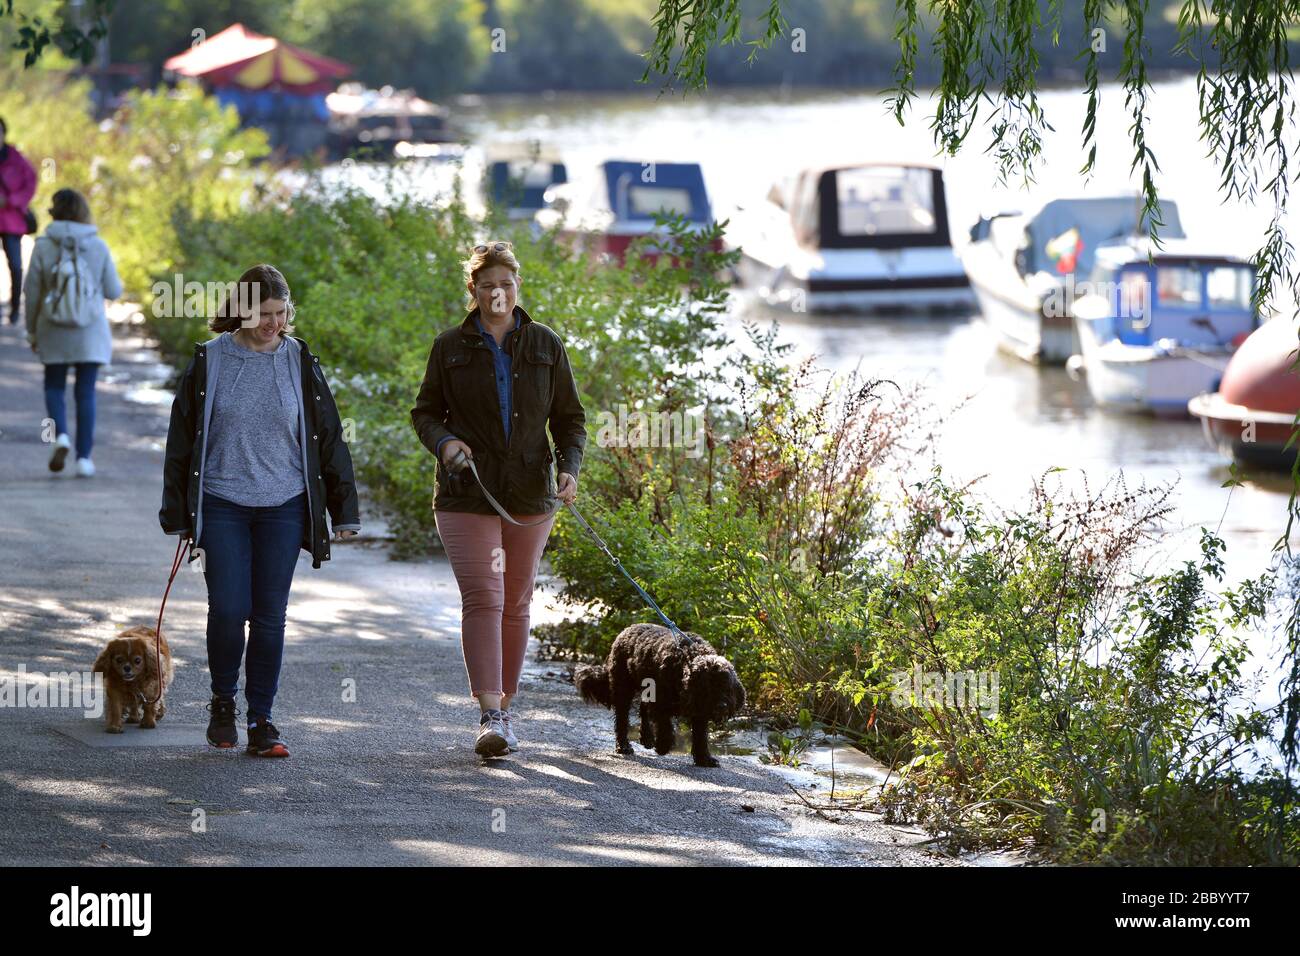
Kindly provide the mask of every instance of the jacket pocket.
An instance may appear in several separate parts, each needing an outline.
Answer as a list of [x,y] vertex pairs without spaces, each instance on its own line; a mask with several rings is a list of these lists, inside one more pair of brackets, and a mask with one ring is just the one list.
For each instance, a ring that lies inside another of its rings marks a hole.
[[[471,470],[466,466],[458,475],[454,474],[439,460],[436,466],[436,481],[438,489],[444,492],[448,496],[460,498],[469,497],[482,497],[481,489]],[[487,481],[484,471],[484,464],[482,459],[475,459],[475,466]]]
[[542,451],[528,451],[522,456],[523,470],[518,487],[520,497],[531,499],[538,499],[554,497],[556,493],[554,470],[552,466],[553,456],[549,449]]
[[476,412],[491,397],[480,376],[481,367],[475,362],[473,352],[467,349],[458,349],[445,354],[442,359],[442,372],[446,401],[451,420],[448,424],[455,432],[455,421],[467,415],[474,416]]
[[529,349],[526,354],[526,361],[529,366],[528,372],[533,384],[533,393],[542,406],[544,418],[549,414],[554,385],[554,369],[557,357],[554,346],[547,344],[539,344]]

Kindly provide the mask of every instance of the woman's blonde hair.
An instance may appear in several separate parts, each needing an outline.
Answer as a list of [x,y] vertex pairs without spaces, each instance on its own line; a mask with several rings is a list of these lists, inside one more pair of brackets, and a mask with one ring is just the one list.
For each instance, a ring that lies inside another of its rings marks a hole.
[[[499,265],[507,267],[518,277],[520,270],[519,263],[513,251],[512,243],[505,241],[489,241],[475,246],[470,255],[463,263],[465,277],[467,282],[475,282],[479,272],[487,268]],[[471,293],[467,298],[467,312],[477,307],[477,301]]]
[[287,320],[281,332],[282,336],[293,335],[295,308],[286,279],[278,269],[268,264],[259,264],[250,268],[239,278],[233,297],[227,293],[210,323],[209,328],[214,332],[234,332],[243,326],[244,317],[239,312],[239,304],[250,304],[256,309],[260,308],[260,303],[267,299],[282,299],[286,301]]

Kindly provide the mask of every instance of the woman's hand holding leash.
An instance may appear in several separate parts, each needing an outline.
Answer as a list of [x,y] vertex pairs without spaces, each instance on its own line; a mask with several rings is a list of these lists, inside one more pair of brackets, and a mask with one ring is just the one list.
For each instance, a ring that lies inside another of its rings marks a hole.
[[576,498],[577,490],[577,483],[575,478],[571,474],[564,472],[560,472],[559,477],[557,496],[567,505],[573,504]]
[[466,443],[458,439],[454,439],[447,442],[443,447],[441,456],[443,465],[454,471],[458,471],[458,468],[453,467],[452,463],[458,452],[464,451],[465,456],[472,459],[472,452]]

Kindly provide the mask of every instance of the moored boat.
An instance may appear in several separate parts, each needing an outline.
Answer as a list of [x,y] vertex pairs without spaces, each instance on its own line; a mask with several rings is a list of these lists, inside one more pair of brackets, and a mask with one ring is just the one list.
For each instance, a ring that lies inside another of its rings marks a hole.
[[1297,346],[1300,341],[1300,322],[1278,318],[1264,323],[1244,341],[1228,363],[1218,391],[1195,396],[1188,404],[1189,413],[1201,420],[1206,439],[1224,455],[1248,465],[1290,471],[1298,452],[1295,444],[1288,446],[1300,407],[1300,376],[1296,370]]
[[483,174],[482,192],[494,205],[503,210],[509,220],[532,220],[537,212],[547,207],[546,193],[551,188],[568,182],[567,168],[559,156],[535,142],[516,146],[496,145],[487,148]]
[[657,212],[682,215],[691,230],[704,230],[713,224],[713,214],[701,167],[695,163],[610,160],[600,164],[594,184],[576,182],[553,186],[545,191],[546,207],[536,213],[534,220],[542,229],[554,230],[577,246],[599,256],[622,262],[631,243],[642,236],[668,237],[667,231],[655,222]]
[[1255,270],[1250,262],[1234,255],[1213,252],[1184,240],[1167,240],[1157,250],[1146,237],[1104,243],[1097,247],[1091,279],[1077,284],[1071,309],[1081,352],[1068,363],[1083,372],[1094,400],[1101,406],[1168,417],[1186,417],[1188,400],[1216,387],[1234,350],[1259,324],[1252,300]]
[[774,185],[762,203],[739,209],[728,230],[727,243],[742,252],[737,270],[742,283],[755,289],[766,302],[800,311],[881,311],[970,312],[976,308],[969,281],[951,246],[942,170],[932,165],[892,163],[862,163],[805,169],[787,181]]
[[[982,312],[1003,350],[1030,362],[1061,365],[1076,353],[1076,335],[1070,311],[1077,277],[1090,276],[1097,247],[1107,241],[1146,234],[1141,198],[1133,196],[1062,198],[1047,202],[1030,216],[1020,212],[1001,212],[981,218],[970,231],[971,242],[962,250],[962,260]],[[1172,201],[1161,200],[1161,238],[1184,238],[1177,208]]]

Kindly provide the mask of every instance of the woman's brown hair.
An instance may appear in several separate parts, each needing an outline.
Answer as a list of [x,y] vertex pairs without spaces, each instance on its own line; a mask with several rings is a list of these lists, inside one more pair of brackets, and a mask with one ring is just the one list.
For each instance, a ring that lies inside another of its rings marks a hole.
[[93,222],[89,203],[81,193],[73,189],[64,188],[55,192],[52,197],[50,211],[52,219],[58,221],[72,221],[88,224]]
[[[483,269],[498,265],[507,267],[518,276],[520,268],[511,243],[504,241],[482,243],[474,247],[469,258],[464,261],[463,265],[465,277],[468,282],[475,281],[478,273]],[[467,311],[473,311],[477,306],[477,301],[471,293],[467,298]]]
[[295,309],[287,282],[279,270],[268,264],[259,264],[250,268],[240,277],[234,291],[228,290],[209,325],[213,332],[235,332],[243,326],[245,316],[240,314],[240,304],[255,310],[260,309],[260,303],[268,299],[282,299],[286,301],[287,313],[286,323],[281,332],[282,336],[292,335],[294,331],[293,321]]

